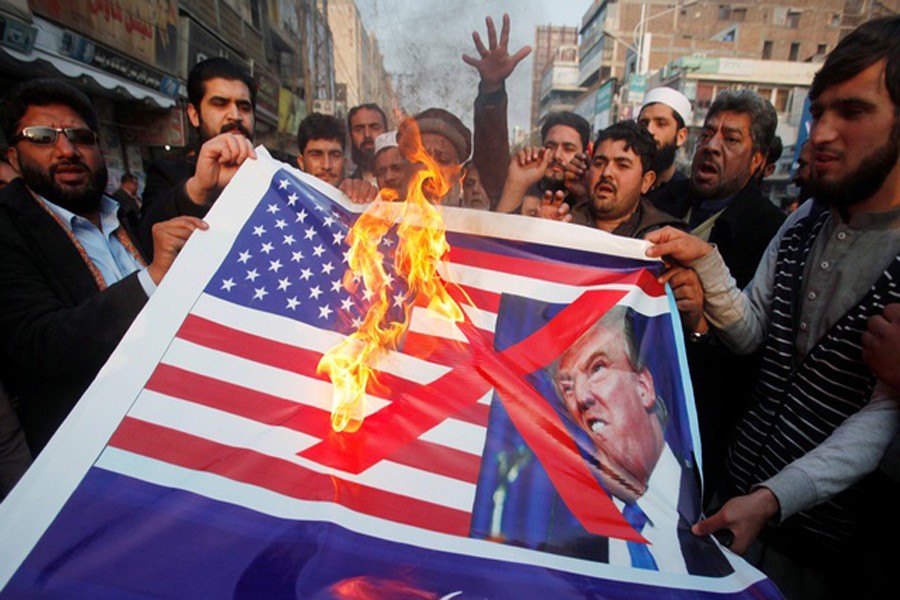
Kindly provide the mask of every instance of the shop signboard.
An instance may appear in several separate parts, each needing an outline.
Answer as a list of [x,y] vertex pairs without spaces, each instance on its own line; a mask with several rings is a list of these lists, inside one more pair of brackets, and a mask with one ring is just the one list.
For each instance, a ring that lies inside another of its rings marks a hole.
[[78,33],[101,42],[114,50],[140,62],[170,74],[176,74],[178,63],[178,15],[177,0],[70,0],[63,2],[52,0],[31,0],[30,5],[34,12]]

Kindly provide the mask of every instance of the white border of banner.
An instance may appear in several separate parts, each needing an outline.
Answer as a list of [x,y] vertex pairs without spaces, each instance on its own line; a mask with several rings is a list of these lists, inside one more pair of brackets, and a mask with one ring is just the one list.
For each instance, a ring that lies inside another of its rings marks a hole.
[[[0,590],[8,583],[92,465],[116,472],[127,464],[140,465],[149,480],[181,489],[186,476],[183,469],[110,448],[100,456],[113,432],[133,405],[187,315],[229,251],[242,225],[249,217],[277,171],[284,168],[261,147],[256,149],[260,159],[246,161],[208,215],[209,230],[194,234],[167,275],[98,376],[23,479],[0,506]],[[621,581],[725,593],[738,592],[764,577],[747,578],[754,571],[741,568],[746,575],[712,578],[649,572],[637,572],[588,561],[500,545],[495,543],[425,531],[358,514],[343,508],[298,501],[210,474],[200,474],[199,482],[187,489],[205,490],[210,497],[232,502],[254,497],[248,508],[287,518],[322,518],[368,535],[433,549],[558,569]],[[591,251],[601,248],[627,258],[645,260],[647,242],[614,236],[593,229],[520,216],[494,214],[489,220],[468,209],[444,208],[443,213],[447,229],[519,241]],[[335,188],[293,169],[296,176],[353,212],[362,212],[366,206],[352,204]],[[697,441],[696,414],[690,408],[691,430]],[[683,345],[679,343],[679,359],[686,370]],[[734,564],[735,557],[724,551]]]

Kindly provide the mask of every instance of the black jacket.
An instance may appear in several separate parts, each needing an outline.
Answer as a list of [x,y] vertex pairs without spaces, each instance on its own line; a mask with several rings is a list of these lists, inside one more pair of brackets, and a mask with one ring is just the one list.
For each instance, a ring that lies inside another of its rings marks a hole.
[[[740,288],[745,287],[752,278],[769,242],[785,220],[785,214],[763,195],[752,179],[748,184],[737,193],[734,199],[718,218],[711,232],[709,242],[716,244],[725,262]],[[657,208],[676,217],[684,219],[692,207],[701,201],[690,192],[690,179],[668,184],[654,203]]]
[[[11,395],[18,397],[20,416],[32,452],[36,454],[46,443],[99,371],[148,299],[135,273],[101,291],[90,270],[64,230],[31,196],[22,180],[15,180],[0,192],[0,359],[9,367],[5,382]],[[133,241],[137,216],[123,209],[119,214],[120,221]]]
[[[704,458],[705,498],[711,499],[724,474],[726,452],[737,422],[749,406],[751,393],[756,381],[761,355],[757,353],[746,356],[735,356],[718,343],[687,343],[686,349],[697,408]],[[785,215],[761,194],[757,185],[752,181],[737,193],[733,201],[720,215],[710,233],[709,242],[716,244],[725,262],[740,288],[745,287],[752,279],[765,250],[785,219]],[[692,206],[700,201],[690,193],[690,180],[671,183],[657,199],[657,206],[684,218]]]
[[158,161],[149,167],[142,200],[142,215],[138,232],[141,243],[148,251],[152,260],[152,225],[182,215],[204,218],[211,207],[198,205],[191,201],[185,191],[185,184],[194,174],[196,167],[196,158],[192,156],[175,159],[169,159]]

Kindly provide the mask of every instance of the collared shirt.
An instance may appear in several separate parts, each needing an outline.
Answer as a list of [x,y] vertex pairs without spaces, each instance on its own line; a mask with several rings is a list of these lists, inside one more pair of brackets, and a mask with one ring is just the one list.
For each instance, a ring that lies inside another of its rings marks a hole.
[[727,208],[737,197],[736,193],[721,199],[702,199],[692,205],[689,212],[688,219],[689,226],[693,229],[698,227],[712,217]]
[[[811,249],[806,262],[801,292],[800,323],[795,349],[800,360],[811,350],[832,325],[863,297],[891,261],[900,251],[900,207],[889,211],[856,214],[845,224],[835,212],[824,224]],[[746,300],[740,300],[741,291],[729,287],[728,274],[717,261],[718,253],[713,253],[691,265],[700,277],[708,303],[713,300],[715,309],[710,316],[717,329],[727,332],[723,339],[736,353],[745,354],[753,351],[763,343],[769,324],[769,312],[778,248],[782,235],[810,212],[814,202],[808,201],[790,216],[768,247],[754,278],[745,291]]]
[[803,299],[795,347],[800,357],[805,356],[825,334],[849,309],[857,304],[895,256],[900,253],[900,207],[889,211],[854,214],[846,224],[835,214],[825,222],[812,248],[804,270]]
[[[651,475],[645,493],[637,500],[637,504],[647,517],[647,522],[640,534],[649,542],[649,549],[660,571],[675,573],[688,573],[678,534],[680,489],[682,477],[682,470],[677,459],[666,443]],[[632,566],[631,560],[626,541],[610,537],[609,544],[609,563],[613,565]],[[614,497],[613,502],[621,512],[624,508],[624,502]]]
[[156,287],[145,268],[140,264],[135,256],[120,242],[115,233],[121,226],[118,216],[119,203],[108,196],[102,195],[100,205],[100,230],[89,220],[55,204],[43,197],[42,198],[48,208],[53,211],[81,244],[90,260],[99,271],[108,286],[117,282],[140,269],[139,280],[148,297],[152,294]]

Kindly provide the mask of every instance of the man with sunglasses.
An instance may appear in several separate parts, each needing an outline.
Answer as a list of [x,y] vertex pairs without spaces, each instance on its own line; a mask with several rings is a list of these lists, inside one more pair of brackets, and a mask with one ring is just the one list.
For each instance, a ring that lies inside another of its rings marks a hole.
[[3,103],[2,130],[9,143],[8,160],[22,175],[0,191],[0,359],[5,387],[18,402],[19,415],[32,453],[39,453],[102,366],[167,271],[193,230],[207,226],[196,217],[182,217],[158,224],[153,231],[154,259],[149,262],[135,235],[137,216],[105,194],[107,171],[97,135],[98,118],[86,95],[60,80],[30,80],[12,90]]

